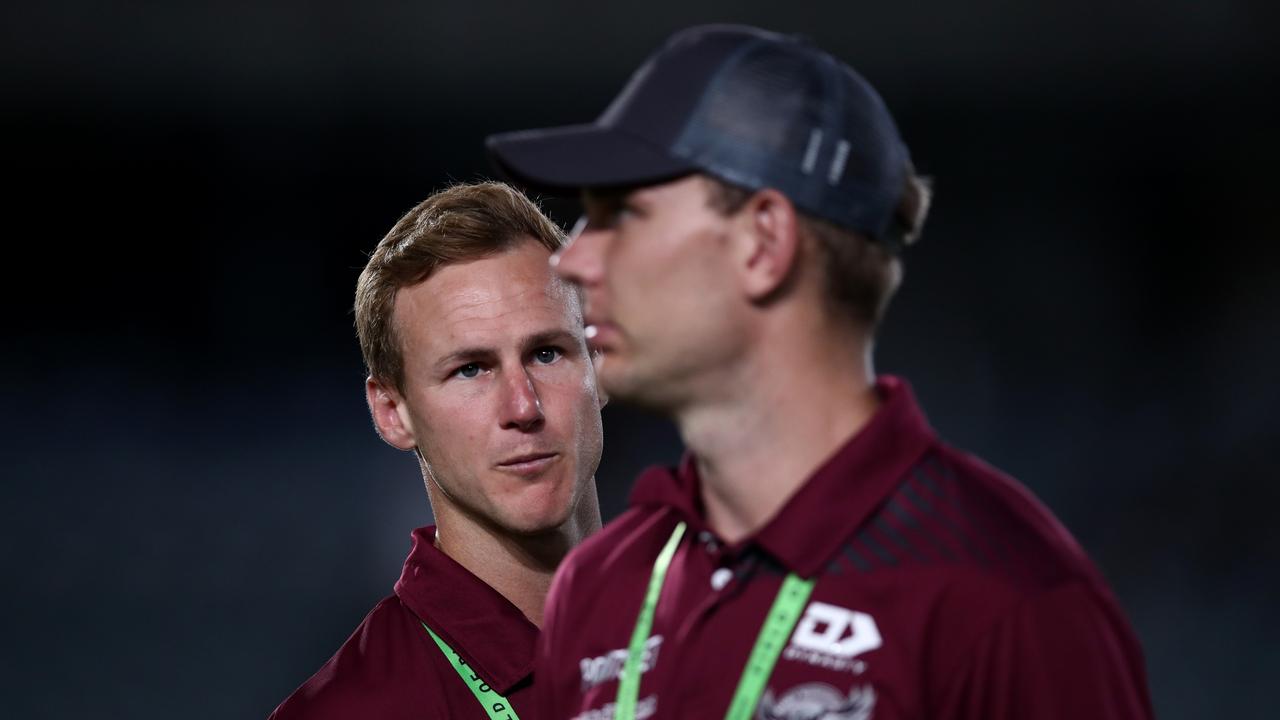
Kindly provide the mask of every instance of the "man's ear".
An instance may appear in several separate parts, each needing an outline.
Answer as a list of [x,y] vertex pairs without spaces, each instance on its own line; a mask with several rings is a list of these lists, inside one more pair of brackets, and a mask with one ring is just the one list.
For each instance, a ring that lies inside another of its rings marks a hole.
[[366,379],[366,397],[376,430],[383,440],[393,447],[403,450],[413,450],[417,444],[411,417],[400,393],[371,376]]
[[800,253],[799,248],[801,240],[799,233],[797,212],[791,201],[777,190],[767,188],[755,192],[735,215],[737,224],[738,264],[745,292],[750,299],[760,301],[775,293],[793,276]]

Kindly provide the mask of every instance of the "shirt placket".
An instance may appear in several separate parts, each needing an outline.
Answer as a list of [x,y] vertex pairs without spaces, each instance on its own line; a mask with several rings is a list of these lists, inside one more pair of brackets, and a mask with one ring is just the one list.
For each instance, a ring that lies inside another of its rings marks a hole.
[[[745,590],[758,563],[758,552],[753,549],[741,549],[732,553],[709,531],[704,530],[698,533],[682,558],[682,571],[688,575],[685,591],[679,603],[681,619],[671,640],[671,647],[693,648],[700,642],[713,612]],[[699,669],[687,665],[698,660],[699,653],[680,652],[668,666],[662,685],[668,690],[680,688],[685,692],[680,696],[659,696],[659,708],[665,706],[667,712],[659,711],[660,716],[667,717],[674,706],[682,713],[695,711],[708,700],[708,690],[715,696],[722,688],[722,682],[698,683],[674,682],[691,670],[696,677]],[[736,675],[741,667],[725,667],[725,671]]]

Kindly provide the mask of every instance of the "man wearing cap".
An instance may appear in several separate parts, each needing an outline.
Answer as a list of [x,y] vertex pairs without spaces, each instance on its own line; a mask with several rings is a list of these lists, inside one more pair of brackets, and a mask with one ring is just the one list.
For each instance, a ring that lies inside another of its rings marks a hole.
[[416,454],[437,525],[413,531],[413,546],[393,595],[378,604],[328,663],[275,710],[272,720],[419,720],[423,718],[537,718],[530,691],[534,646],[552,573],[568,550],[601,525],[594,479],[602,448],[601,403],[585,339],[577,291],[551,272],[549,257],[562,246],[563,232],[522,195],[500,182],[454,186],[430,197],[406,214],[377,246],[359,279],[355,307],[356,324],[368,372],[366,395],[377,431],[390,446]]
[[751,28],[703,25],[677,33],[643,65],[596,123],[492,136],[489,150],[501,172],[541,191],[582,191],[586,214],[556,268],[585,292],[588,339],[603,356],[598,375],[611,396],[663,412],[675,419],[689,452],[678,468],[650,470],[637,479],[629,510],[566,558],[553,583],[536,668],[539,708],[552,718],[718,717],[783,719],[1012,718],[1149,718],[1151,709],[1139,644],[1099,573],[1065,529],[1015,480],[937,439],[904,380],[873,374],[873,334],[901,277],[900,251],[919,235],[929,196],[880,97],[853,69],[806,42]]

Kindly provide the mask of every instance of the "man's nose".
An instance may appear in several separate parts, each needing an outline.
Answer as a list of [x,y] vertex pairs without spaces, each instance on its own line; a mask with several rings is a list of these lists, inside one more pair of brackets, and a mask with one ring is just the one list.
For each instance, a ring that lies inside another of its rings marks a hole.
[[602,248],[606,239],[607,231],[593,226],[585,221],[580,221],[570,237],[568,244],[552,256],[551,263],[556,273],[565,280],[581,286],[588,286],[598,283],[602,277],[603,263]]
[[516,429],[527,432],[538,429],[544,421],[544,415],[537,389],[532,378],[522,368],[516,372],[504,374],[501,425],[504,429]]

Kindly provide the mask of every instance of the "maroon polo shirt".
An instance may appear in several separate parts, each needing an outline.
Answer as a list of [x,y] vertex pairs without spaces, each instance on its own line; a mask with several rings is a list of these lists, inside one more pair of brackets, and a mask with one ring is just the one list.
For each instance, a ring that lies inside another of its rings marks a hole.
[[722,718],[768,611],[787,572],[817,583],[767,683],[755,717],[773,720],[823,717],[862,720],[1150,718],[1152,714],[1139,644],[1104,581],[1076,542],[1045,508],[1014,480],[937,440],[904,382],[886,376],[876,385],[883,402],[871,421],[809,478],[766,525],[741,542],[726,547],[706,525],[694,465],[687,457],[678,471],[650,470],[638,479],[629,510],[570,554],[553,582],[536,664],[538,709],[544,718],[596,720],[612,717],[621,667],[656,557],[681,519],[689,525],[668,572],[644,655],[637,716]]
[[424,622],[467,662],[477,675],[510,701],[521,720],[537,717],[531,705],[531,668],[538,629],[508,600],[434,546],[435,527],[423,527],[412,532],[413,545],[393,595],[379,602],[332,658],[273,712],[270,720],[429,720],[435,718],[488,719],[482,705],[420,623]]

